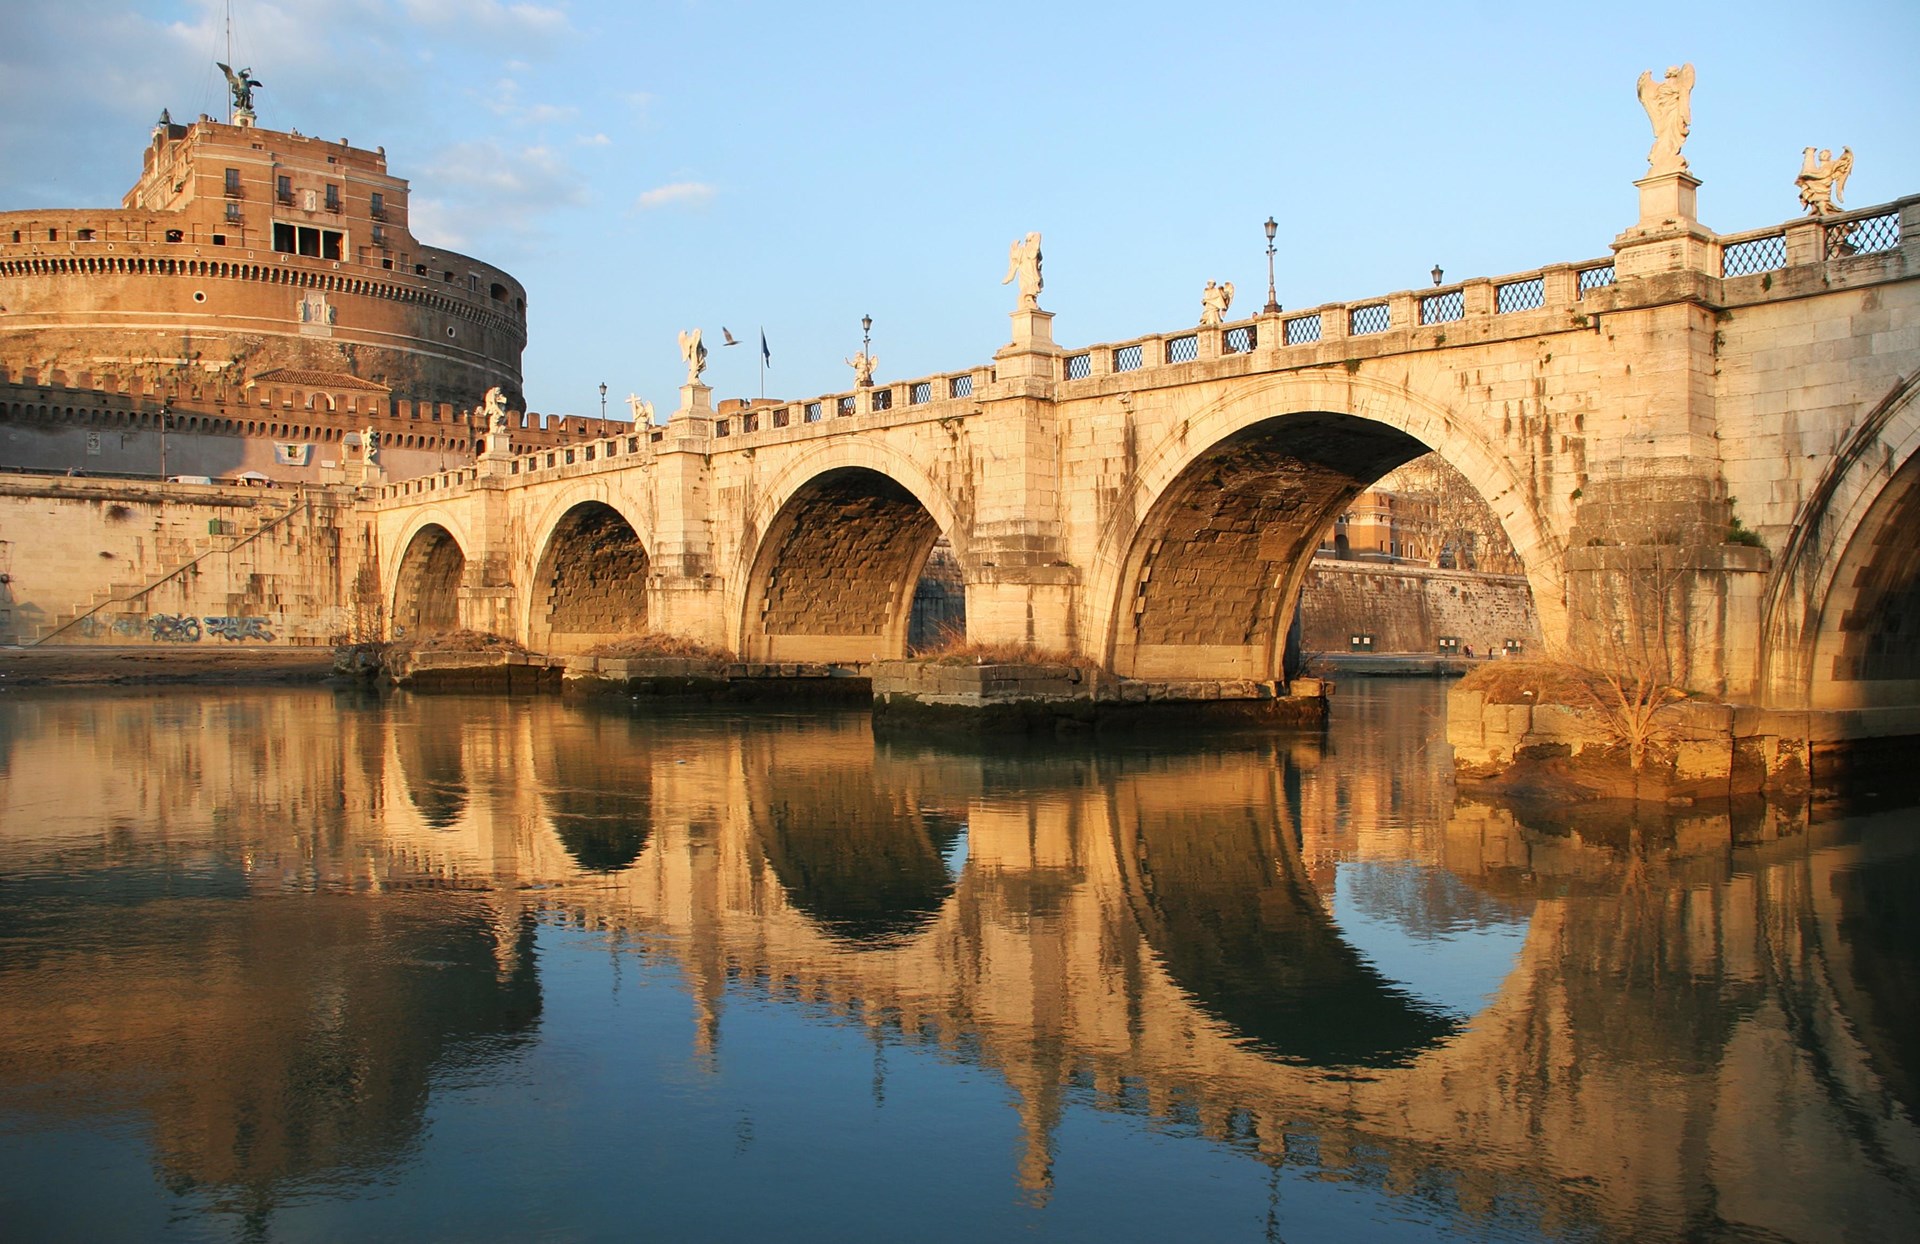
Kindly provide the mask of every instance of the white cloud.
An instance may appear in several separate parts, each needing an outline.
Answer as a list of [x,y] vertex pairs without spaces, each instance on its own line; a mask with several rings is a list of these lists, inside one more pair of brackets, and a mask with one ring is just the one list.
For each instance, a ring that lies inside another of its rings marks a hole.
[[675,182],[643,192],[636,201],[636,208],[643,210],[672,206],[701,206],[711,201],[717,193],[716,187],[708,183],[694,182]]
[[402,0],[402,8],[410,19],[424,25],[444,28],[492,30],[512,29],[522,33],[548,35],[561,33],[571,28],[564,9],[527,3],[501,4],[494,0]]
[[591,135],[579,135],[575,140],[578,145],[604,147],[613,145],[613,140],[603,132],[598,132]]

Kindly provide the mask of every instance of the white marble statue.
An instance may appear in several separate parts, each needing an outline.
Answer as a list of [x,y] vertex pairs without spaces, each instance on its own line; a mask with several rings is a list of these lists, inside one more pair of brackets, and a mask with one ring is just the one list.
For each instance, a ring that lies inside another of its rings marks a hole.
[[505,436],[509,431],[509,417],[503,391],[496,385],[486,392],[484,400],[484,416],[489,433]]
[[854,356],[843,361],[855,371],[857,387],[869,387],[872,383],[872,374],[877,365],[877,357],[864,352],[857,352]]
[[654,407],[651,402],[630,393],[627,402],[632,413],[633,422],[638,426],[649,426],[653,423],[654,415]]
[[1219,326],[1234,297],[1234,287],[1231,282],[1217,283],[1209,281],[1203,291],[1202,300],[1202,312],[1200,324],[1204,326]]
[[688,369],[686,384],[695,385],[700,384],[700,377],[706,365],[707,351],[701,340],[702,333],[698,327],[691,330],[683,330],[677,335],[682,358]]
[[1011,245],[1009,255],[1009,267],[1002,284],[1018,281],[1018,310],[1038,310],[1038,296],[1043,288],[1041,242],[1041,233],[1031,232]]
[[1840,157],[1835,160],[1830,149],[1820,150],[1816,157],[1816,148],[1809,146],[1804,149],[1802,169],[1796,178],[1800,202],[1811,215],[1819,216],[1841,209],[1843,190],[1851,170],[1853,161],[1850,148],[1844,148]]
[[370,465],[379,463],[380,434],[374,427],[369,426],[362,432],[362,446],[364,461]]
[[1654,141],[1649,153],[1648,177],[1687,171],[1689,166],[1680,151],[1690,131],[1690,95],[1695,79],[1694,67],[1690,63],[1668,69],[1663,80],[1655,82],[1650,71],[1644,71],[1638,80],[1637,89],[1638,96],[1649,117],[1654,133]]

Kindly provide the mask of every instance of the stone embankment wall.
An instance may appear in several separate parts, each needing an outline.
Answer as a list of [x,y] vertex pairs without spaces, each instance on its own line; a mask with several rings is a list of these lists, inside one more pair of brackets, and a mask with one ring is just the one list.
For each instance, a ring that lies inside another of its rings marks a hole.
[[1525,650],[1537,650],[1540,629],[1526,578],[1409,566],[1355,563],[1319,558],[1314,562],[1305,582],[1301,601],[1302,647],[1307,652],[1344,653],[1353,650],[1352,636],[1372,635],[1372,644],[1364,650],[1377,653],[1436,653],[1442,636],[1456,639],[1479,655],[1502,652],[1510,640],[1518,640]]
[[152,486],[78,478],[0,479],[0,643],[186,644],[329,644],[378,629],[378,590],[356,611],[357,586],[378,577],[359,575],[363,564],[347,495],[329,490],[168,485],[164,500]]

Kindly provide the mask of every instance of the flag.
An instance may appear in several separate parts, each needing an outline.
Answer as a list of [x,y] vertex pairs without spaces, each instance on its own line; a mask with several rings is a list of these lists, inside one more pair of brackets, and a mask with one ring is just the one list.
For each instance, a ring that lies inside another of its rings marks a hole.
[[308,456],[312,447],[310,443],[296,443],[274,442],[274,456],[276,464],[283,465],[304,466],[308,465]]
[[764,328],[760,332],[760,350],[762,357],[763,365],[770,365],[770,351],[764,331]]

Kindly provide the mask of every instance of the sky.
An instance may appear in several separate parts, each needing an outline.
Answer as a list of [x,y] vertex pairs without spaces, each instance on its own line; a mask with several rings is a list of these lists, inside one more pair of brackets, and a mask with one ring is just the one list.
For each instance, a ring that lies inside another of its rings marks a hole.
[[1289,310],[1428,286],[1436,263],[1451,281],[1601,257],[1634,218],[1652,130],[1634,92],[1640,72],[1695,64],[1690,160],[1703,224],[1726,233],[1774,225],[1799,214],[1793,179],[1807,145],[1855,152],[1845,206],[1870,206],[1920,191],[1920,3],[1860,0],[1829,18],[1798,4],[1228,4],[894,4],[408,0],[283,0],[267,3],[0,0],[0,209],[115,206],[133,182],[155,117],[224,116],[229,7],[234,65],[254,70],[259,125],[387,149],[389,171],[410,181],[414,235],[505,268],[529,291],[524,387],[532,410],[596,415],[604,381],[615,417],[632,391],[669,411],[684,377],[675,335],[703,328],[715,400],[762,393],[758,333],[770,344],[765,394],[795,400],[849,390],[866,314],[880,383],[981,366],[1009,339],[1008,245],[1040,230],[1054,339],[1069,349],[1192,326],[1209,279],[1237,285],[1232,320],[1265,304],[1265,219],[1276,218],[1277,298]]

